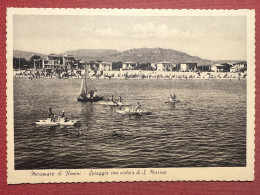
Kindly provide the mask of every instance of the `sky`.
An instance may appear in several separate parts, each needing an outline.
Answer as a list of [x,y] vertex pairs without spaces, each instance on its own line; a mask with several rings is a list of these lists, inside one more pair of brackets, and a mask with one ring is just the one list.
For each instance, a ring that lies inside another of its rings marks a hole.
[[211,60],[246,60],[247,53],[246,49],[247,47],[246,20],[246,16],[148,16],[73,16],[69,15],[65,16],[59,15],[14,15],[13,22],[13,46],[15,50],[21,50],[42,53],[42,54],[61,53],[68,50],[87,49],[113,49],[123,51],[134,48],[157,48],[157,47],[177,50],[195,56]]

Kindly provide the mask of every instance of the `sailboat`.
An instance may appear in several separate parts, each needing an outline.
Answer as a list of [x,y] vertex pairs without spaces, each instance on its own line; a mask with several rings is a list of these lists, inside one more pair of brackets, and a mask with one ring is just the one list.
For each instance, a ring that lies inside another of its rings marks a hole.
[[103,97],[93,95],[97,91],[90,79],[89,75],[88,74],[88,70],[86,68],[86,64],[85,66],[85,73],[83,77],[80,90],[80,94],[78,98],[77,97],[77,101],[86,102],[96,102],[104,99],[103,98]]

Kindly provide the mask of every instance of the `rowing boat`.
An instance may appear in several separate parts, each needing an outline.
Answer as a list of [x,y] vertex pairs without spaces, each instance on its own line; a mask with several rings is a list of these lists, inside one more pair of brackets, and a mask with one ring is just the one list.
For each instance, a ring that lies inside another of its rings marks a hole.
[[121,114],[128,115],[148,115],[152,114],[152,112],[146,111],[142,109],[136,109],[138,110],[131,108],[127,108],[123,110],[116,110],[116,112]]
[[97,103],[101,105],[112,106],[127,106],[131,105],[126,103],[114,101],[100,101],[102,102]]
[[61,119],[57,121],[53,121],[49,118],[45,120],[39,120],[34,123],[37,125],[41,125],[56,126],[70,126],[74,125],[80,121],[72,120],[64,120],[62,117]]

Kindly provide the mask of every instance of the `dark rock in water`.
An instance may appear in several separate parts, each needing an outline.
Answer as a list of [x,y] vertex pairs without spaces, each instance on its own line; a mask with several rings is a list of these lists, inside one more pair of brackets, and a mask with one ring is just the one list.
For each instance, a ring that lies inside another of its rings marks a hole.
[[74,125],[76,127],[80,127],[81,125],[81,121],[77,121]]
[[48,128],[51,130],[57,129],[55,128],[58,126],[53,125],[52,125]]
[[118,136],[118,133],[114,131],[112,132],[112,136],[115,136],[113,137]]
[[122,136],[115,131],[113,131],[112,134],[113,137],[120,137]]

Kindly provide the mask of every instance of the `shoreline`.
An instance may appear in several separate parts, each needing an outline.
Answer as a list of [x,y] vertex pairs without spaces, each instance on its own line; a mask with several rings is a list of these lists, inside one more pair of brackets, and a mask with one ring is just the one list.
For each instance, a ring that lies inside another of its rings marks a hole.
[[[97,71],[96,73],[90,71],[90,79],[118,79],[131,80],[135,79],[148,80],[152,79],[153,80],[194,80],[192,79],[199,80],[203,80],[222,79],[226,80],[228,79],[247,80],[247,73],[237,72],[179,72],[149,71],[131,70],[126,71],[105,71],[101,72]],[[72,76],[61,77],[57,74],[48,75],[40,74],[36,74],[36,71],[28,71],[24,70],[17,71],[13,70],[13,77],[21,78],[38,79],[42,78],[45,79],[80,79],[83,77],[79,74],[75,74]]]

